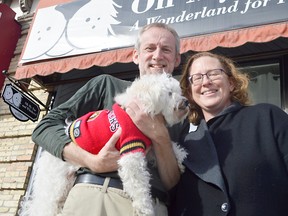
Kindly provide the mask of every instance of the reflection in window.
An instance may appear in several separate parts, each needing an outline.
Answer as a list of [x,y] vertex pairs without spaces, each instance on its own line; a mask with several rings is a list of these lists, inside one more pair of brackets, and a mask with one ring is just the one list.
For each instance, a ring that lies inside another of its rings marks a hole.
[[251,97],[253,101],[253,103],[261,103],[265,102],[273,104],[278,106],[281,107],[281,103],[280,82],[280,74],[279,63],[270,63],[268,64],[263,64],[259,65],[248,66],[241,68],[241,72],[242,71],[249,74],[250,78],[250,83],[249,88]]

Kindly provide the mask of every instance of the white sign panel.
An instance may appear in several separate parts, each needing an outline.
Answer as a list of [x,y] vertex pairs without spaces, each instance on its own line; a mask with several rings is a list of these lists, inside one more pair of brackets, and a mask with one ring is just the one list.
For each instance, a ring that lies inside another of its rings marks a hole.
[[135,36],[140,27],[150,23],[159,22],[165,23],[174,27],[182,38],[184,37],[222,31],[283,21],[288,20],[288,1],[280,0],[234,0],[156,0],[79,0],[72,2],[40,9],[38,9],[25,51],[20,62],[23,63],[52,58],[58,58],[125,47],[132,46],[135,40]]

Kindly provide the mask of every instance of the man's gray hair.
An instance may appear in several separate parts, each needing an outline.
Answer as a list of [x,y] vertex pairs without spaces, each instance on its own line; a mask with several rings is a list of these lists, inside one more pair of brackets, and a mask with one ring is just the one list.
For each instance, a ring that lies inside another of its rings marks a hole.
[[135,45],[135,49],[138,50],[139,50],[141,43],[141,37],[143,33],[151,28],[155,27],[160,28],[162,28],[168,30],[170,32],[171,32],[175,39],[176,43],[176,53],[180,53],[180,38],[178,34],[173,28],[168,25],[164,23],[152,23],[145,26],[139,30],[137,38]]

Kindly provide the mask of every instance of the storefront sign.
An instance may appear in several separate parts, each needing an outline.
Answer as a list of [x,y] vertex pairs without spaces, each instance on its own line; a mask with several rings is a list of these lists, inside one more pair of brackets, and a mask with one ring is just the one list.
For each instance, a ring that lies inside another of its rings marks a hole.
[[19,120],[22,121],[26,121],[29,119],[33,121],[37,121],[39,116],[40,110],[40,108],[38,104],[37,104],[30,98],[22,92],[17,88],[11,84],[6,84],[3,92],[2,97],[5,103],[6,103],[10,106],[10,110],[14,117]]
[[110,0],[103,1],[95,0],[79,0],[72,2],[40,9],[37,12],[24,54],[20,62],[23,63],[52,58],[56,58],[107,50],[130,46],[134,44],[136,34],[139,28],[147,24],[156,22],[167,23],[174,27],[182,38],[185,37],[199,35],[272,23],[284,21],[288,21],[288,2],[284,0],[210,0]]

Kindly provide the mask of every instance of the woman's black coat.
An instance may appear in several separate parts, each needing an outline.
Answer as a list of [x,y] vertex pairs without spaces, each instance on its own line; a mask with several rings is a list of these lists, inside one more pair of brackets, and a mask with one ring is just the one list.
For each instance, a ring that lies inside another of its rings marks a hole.
[[183,139],[182,145],[186,148],[189,153],[188,157],[185,161],[186,170],[177,186],[171,190],[171,198],[169,207],[171,216],[216,216],[220,215],[239,216],[288,216],[288,115],[282,110],[275,106],[266,104],[244,107],[238,104],[234,104],[218,116],[207,122],[202,121],[196,130],[187,134]]

